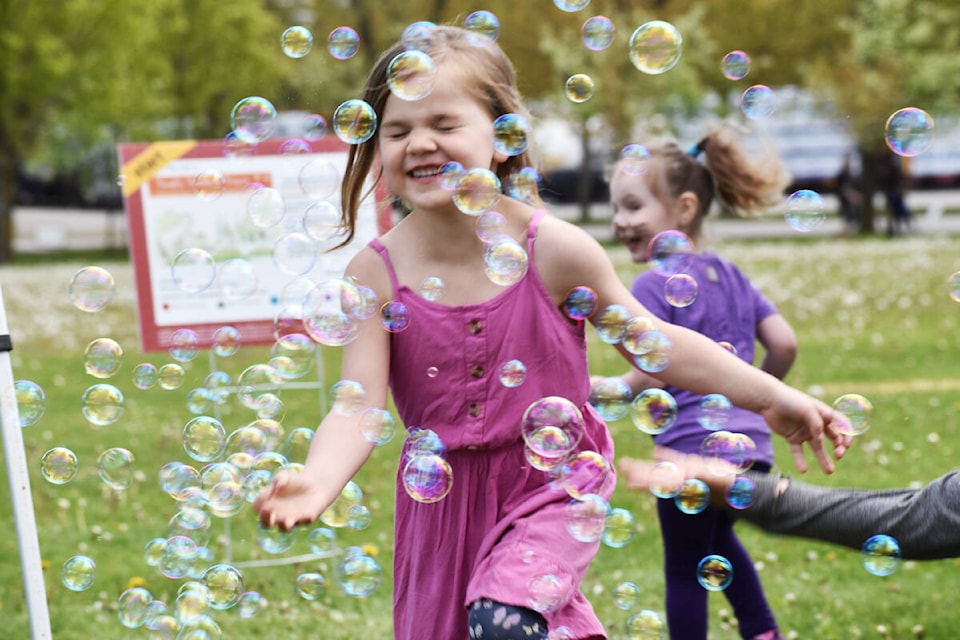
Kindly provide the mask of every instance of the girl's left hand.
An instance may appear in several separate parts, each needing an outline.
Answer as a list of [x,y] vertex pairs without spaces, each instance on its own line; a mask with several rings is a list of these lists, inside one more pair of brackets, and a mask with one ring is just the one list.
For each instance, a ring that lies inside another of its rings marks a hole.
[[[838,414],[827,404],[784,384],[773,405],[761,413],[773,431],[786,439],[790,445],[795,464],[800,472],[806,472],[808,468],[803,447],[803,443],[808,443],[823,471],[829,474],[835,470],[834,460],[840,460],[848,449],[853,437],[842,429],[843,422]],[[825,438],[831,442],[833,450],[833,460],[824,446]]]

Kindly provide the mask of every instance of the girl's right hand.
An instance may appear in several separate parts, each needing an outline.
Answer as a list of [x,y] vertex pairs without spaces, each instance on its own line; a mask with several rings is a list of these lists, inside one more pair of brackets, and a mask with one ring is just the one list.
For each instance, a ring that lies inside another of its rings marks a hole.
[[272,482],[261,490],[253,502],[253,508],[258,512],[260,524],[268,528],[278,527],[281,531],[288,532],[298,525],[309,524],[318,519],[324,508],[322,491],[316,482],[311,482],[300,473],[281,470],[276,475]]

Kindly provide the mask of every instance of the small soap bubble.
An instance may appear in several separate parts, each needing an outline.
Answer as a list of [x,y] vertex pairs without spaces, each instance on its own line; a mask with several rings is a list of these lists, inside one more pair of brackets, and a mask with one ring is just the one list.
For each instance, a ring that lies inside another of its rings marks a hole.
[[244,258],[230,258],[217,265],[216,274],[216,282],[220,290],[221,295],[224,301],[239,301],[247,299],[255,293],[259,285],[259,279],[250,261]]
[[791,228],[800,232],[808,232],[821,225],[825,217],[825,204],[823,198],[815,191],[807,189],[801,189],[793,193],[787,198],[785,216],[786,221]]
[[498,39],[500,32],[500,22],[496,15],[489,11],[483,10],[479,10],[468,15],[463,22],[463,28],[470,32],[469,42],[475,46],[485,46],[494,42]]
[[392,59],[387,69],[387,83],[393,95],[403,100],[414,101],[424,98],[432,91],[437,71],[437,66],[432,57],[422,51],[411,49],[399,54]]
[[[338,242],[338,237],[341,232],[340,221],[340,212],[336,205],[328,201],[322,200],[309,206],[304,213],[303,226],[307,234],[324,249]],[[301,295],[302,299],[306,292]]]
[[450,491],[453,481],[453,474],[452,469],[447,461],[439,455],[433,454],[420,454],[412,457],[407,463],[402,472],[402,479],[405,490],[410,497],[418,502],[429,504],[443,499]]
[[896,155],[907,157],[912,157],[920,154],[927,150],[932,142],[934,126],[934,119],[922,109],[910,107],[895,111],[887,120],[885,126],[885,139],[888,146]]
[[522,202],[533,203],[537,200],[541,178],[540,174],[535,167],[530,166],[526,166],[515,170],[510,173],[505,186],[506,192],[509,196]]
[[431,366],[427,368],[427,376],[432,379],[435,378],[439,375],[439,371],[438,367],[434,366]]
[[899,543],[896,539],[888,535],[879,534],[870,537],[863,545],[861,549],[861,556],[864,568],[871,574],[877,576],[888,576],[895,572],[901,563],[902,555]]
[[754,120],[761,120],[766,118],[773,114],[776,109],[776,97],[774,91],[769,87],[765,85],[754,85],[745,90],[741,98],[741,109],[747,118]]
[[725,498],[727,504],[733,509],[742,510],[747,508],[752,505],[756,490],[756,483],[748,477],[744,476],[737,476],[727,491]]
[[443,163],[439,170],[439,177],[441,186],[445,189],[452,191],[456,190],[460,180],[466,171],[461,163],[454,161]]
[[569,400],[558,396],[547,396],[533,402],[526,409],[521,421],[521,434],[527,447],[535,454],[549,460],[565,459],[572,453],[583,436],[584,428],[583,417],[578,407]]
[[69,287],[69,294],[72,304],[78,309],[85,312],[92,313],[101,311],[112,301],[115,290],[115,282],[113,276],[106,269],[96,266],[91,266],[80,269],[73,275]]
[[[298,175],[298,183],[303,193],[315,201],[321,201],[336,194],[341,182],[341,175],[336,165],[325,158],[318,158],[305,163],[301,168]],[[339,212],[334,206],[333,210],[336,214],[333,224],[334,228],[339,226]],[[306,229],[307,224],[305,219],[304,225]]]
[[200,346],[199,338],[195,330],[187,328],[182,328],[176,330],[172,335],[168,351],[174,360],[184,363],[192,361],[199,354]]
[[639,586],[632,582],[625,581],[617,584],[612,591],[615,605],[623,611],[627,611],[636,607],[640,600],[641,595],[641,591]]
[[338,106],[333,115],[333,120],[332,124],[334,132],[338,138],[349,144],[359,144],[367,141],[374,135],[377,125],[377,116],[373,107],[365,101],[358,99],[350,99]]
[[480,168],[475,168],[466,171],[458,181],[453,196],[453,202],[462,213],[473,216],[478,216],[492,209],[501,198],[501,182],[495,173],[488,169]]
[[346,553],[337,568],[337,576],[339,584],[346,595],[355,598],[366,598],[373,594],[381,584],[382,578],[382,570],[376,559],[357,548]]
[[316,343],[306,335],[302,334],[292,333],[280,337],[276,340],[271,348],[271,357],[269,363],[284,380],[293,380],[302,378],[311,371],[316,360]]
[[298,25],[290,27],[283,31],[281,38],[281,47],[282,51],[287,57],[295,59],[303,58],[311,51],[313,44],[313,33],[306,27]]
[[257,147],[257,141],[245,134],[236,131],[232,131],[225,135],[222,141],[222,155],[227,158],[249,157],[253,154]]
[[396,433],[396,420],[390,412],[382,409],[372,407],[365,410],[360,417],[360,430],[365,440],[378,446],[382,446],[392,441]]
[[429,21],[417,21],[407,26],[404,30],[401,37],[401,42],[407,50],[426,51],[430,49],[433,35],[433,31],[437,25]]
[[650,335],[657,330],[657,325],[652,318],[645,316],[636,316],[628,319],[623,328],[623,334],[621,342],[626,350],[632,354],[639,355],[643,354],[649,351],[653,346],[648,339]]
[[724,429],[731,416],[733,409],[733,405],[727,397],[721,394],[705,394],[701,399],[698,405],[697,416],[698,423],[704,428],[711,431],[716,431]]
[[603,342],[607,344],[617,344],[621,342],[625,334],[626,325],[631,316],[627,308],[623,305],[615,304],[606,307],[600,312],[595,325],[598,335]]
[[695,255],[693,241],[684,233],[677,230],[668,230],[656,234],[649,242],[647,252],[648,260],[656,271],[667,276],[674,275],[688,271]]
[[40,461],[40,470],[43,477],[52,484],[64,484],[70,482],[76,475],[78,471],[78,461],[75,453],[69,449],[62,447],[55,447],[44,453]]
[[509,388],[515,388],[523,384],[526,377],[527,369],[523,362],[516,359],[512,359],[502,364],[498,373],[498,379],[503,386]]
[[282,221],[286,212],[286,202],[284,196],[278,189],[262,186],[254,190],[247,199],[246,208],[246,215],[251,224],[261,229],[272,228]]
[[629,57],[634,66],[642,72],[647,74],[654,75],[665,73],[674,67],[680,59],[682,51],[682,37],[679,31],[671,24],[663,21],[655,20],[646,23],[637,28],[632,35],[629,42]]
[[607,494],[613,489],[614,475],[611,463],[603,456],[595,451],[586,450],[578,453],[567,460],[560,475],[559,484],[572,498],[580,499],[587,494]]
[[37,383],[27,380],[15,380],[14,389],[19,415],[19,422],[21,427],[29,427],[38,422],[45,412],[46,402],[45,392]]
[[340,528],[348,527],[349,522],[349,512],[352,507],[361,503],[363,499],[363,493],[361,488],[353,481],[349,481],[334,501],[320,516],[320,521],[329,527]]
[[684,481],[681,486],[679,491],[674,498],[675,503],[679,510],[685,514],[692,515],[699,513],[706,509],[709,504],[710,491],[708,485],[700,479],[692,478]]
[[438,301],[442,296],[444,291],[445,285],[442,279],[436,276],[429,276],[422,281],[419,288],[419,294],[425,299],[431,301]]
[[216,169],[209,169],[200,172],[195,176],[193,185],[195,194],[202,200],[207,201],[214,201],[218,199],[223,195],[226,185],[226,179],[222,172]]
[[200,582],[205,586],[209,593],[209,607],[218,610],[226,610],[236,605],[239,601],[244,592],[244,584],[241,572],[234,566],[227,564],[214,564],[206,569],[201,576]]
[[500,286],[509,286],[518,282],[524,277],[528,269],[529,259],[526,250],[510,236],[501,236],[484,247],[485,274],[491,282]]
[[749,55],[740,50],[735,50],[726,54],[723,58],[721,64],[721,69],[724,77],[730,80],[741,80],[749,73],[751,62]]
[[[482,214],[477,218],[476,231],[479,238],[486,244],[490,244],[506,233],[506,221],[503,215],[495,211],[489,211]],[[957,279],[960,280],[960,274]],[[960,288],[960,283],[957,287]]]
[[678,411],[677,403],[673,396],[665,390],[656,388],[650,388],[641,392],[633,399],[631,417],[635,426],[646,434],[655,435],[665,432],[675,423]]
[[171,264],[171,275],[176,288],[189,293],[198,293],[207,289],[214,282],[216,275],[216,264],[209,252],[200,248],[189,248],[181,251],[175,256]]
[[633,395],[629,385],[620,377],[605,377],[592,386],[588,402],[597,410],[601,418],[608,422],[612,422],[624,417],[630,409]]
[[592,51],[598,51],[606,49],[611,46],[615,38],[616,31],[615,26],[611,20],[604,16],[593,16],[585,21],[581,27],[581,40],[586,48]]
[[96,426],[106,426],[114,423],[122,416],[124,409],[124,397],[121,391],[113,385],[105,384],[98,384],[90,387],[83,393],[81,404],[81,413],[87,421]]
[[338,548],[336,537],[336,532],[332,529],[323,527],[319,527],[311,530],[308,535],[308,542],[312,553],[321,557],[326,558],[337,556]]
[[709,591],[721,591],[726,589],[733,581],[733,568],[731,562],[722,555],[709,555],[701,559],[697,567],[697,579],[699,584],[705,589]]
[[220,457],[225,449],[227,437],[226,431],[222,423],[214,417],[208,416],[199,416],[187,422],[182,431],[182,443],[185,451],[193,459],[199,462],[210,462]]
[[133,454],[127,449],[116,447],[105,451],[98,457],[98,475],[105,484],[115,490],[127,490],[132,483],[134,471],[133,466],[135,459]]
[[572,586],[569,581],[565,581],[553,573],[548,573],[535,576],[527,584],[527,605],[532,609],[540,613],[548,613],[556,610],[568,599]]
[[297,576],[296,581],[296,587],[298,595],[305,600],[311,601],[319,599],[326,590],[326,581],[320,573],[314,572],[306,572]]
[[267,601],[259,592],[253,591],[248,591],[241,595],[240,601],[238,603],[238,612],[240,617],[244,619],[253,618],[263,610],[267,605]]
[[397,333],[403,331],[409,326],[410,320],[410,313],[407,307],[402,302],[396,301],[388,301],[381,306],[380,313],[381,323],[386,330],[392,333]]
[[658,373],[663,371],[669,366],[672,349],[672,342],[666,334],[656,330],[646,332],[643,336],[644,347],[641,353],[634,356],[634,363],[643,371],[650,373]]
[[589,287],[585,286],[577,286],[569,291],[563,303],[563,311],[570,319],[577,320],[584,320],[590,317],[596,309],[598,296],[595,291]]
[[296,528],[288,532],[284,532],[277,528],[268,529],[258,524],[257,542],[259,547],[265,552],[271,554],[280,554],[289,550],[294,544],[296,540]]
[[621,150],[620,155],[620,169],[624,174],[632,176],[638,176],[644,173],[647,168],[650,156],[649,150],[644,145],[633,143],[624,146]]
[[275,241],[272,250],[273,262],[279,271],[290,276],[300,276],[309,272],[317,262],[317,246],[314,240],[303,232],[290,232],[282,235]]
[[183,383],[185,376],[184,368],[179,363],[168,363],[161,366],[157,371],[157,377],[160,387],[166,390],[173,390],[179,388]]
[[565,506],[564,524],[567,531],[576,541],[588,543],[599,541],[603,533],[606,516],[609,509],[609,504],[602,496],[595,494],[585,494],[578,498],[572,500]]
[[325,118],[319,114],[311,114],[304,117],[302,124],[302,134],[307,140],[313,142],[321,139],[326,135],[328,126]]
[[577,12],[585,8],[590,4],[590,0],[553,0],[555,6],[559,9],[566,12]]
[[352,505],[348,511],[348,526],[352,529],[360,531],[366,529],[370,524],[372,520],[372,515],[368,507],[364,505]]
[[212,341],[211,348],[217,357],[225,358],[236,354],[240,347],[241,341],[240,331],[235,327],[227,325],[215,330],[212,336]]
[[680,308],[684,308],[689,306],[695,302],[698,296],[699,286],[695,278],[689,274],[681,273],[670,275],[664,283],[664,296],[667,302],[673,307]]
[[353,28],[346,26],[341,26],[332,30],[328,36],[327,44],[330,55],[338,60],[346,60],[354,57],[359,50],[360,44],[360,39],[358,34]]
[[682,470],[675,463],[668,461],[657,461],[651,472],[650,487],[650,491],[655,497],[666,499],[673,498],[679,493],[685,479]]
[[956,302],[960,302],[960,271],[957,271],[948,278],[948,289],[950,298]]
[[528,121],[524,116],[514,113],[509,113],[498,116],[494,121],[494,146],[497,151],[509,156],[518,156],[528,149],[528,138],[530,134],[530,126]]
[[569,76],[565,83],[564,89],[567,99],[576,104],[584,103],[593,97],[595,85],[593,78],[586,74],[580,73]]
[[861,395],[852,393],[839,396],[833,403],[833,408],[847,419],[839,422],[839,426],[842,432],[854,436],[862,434],[870,428],[873,410],[873,405],[868,399]]
[[711,433],[704,438],[700,447],[700,455],[707,459],[707,463],[713,473],[717,475],[730,475],[748,470],[756,460],[757,454],[757,447],[752,438],[743,433],[719,430]]
[[131,629],[139,628],[143,625],[146,614],[146,608],[153,599],[152,595],[147,589],[140,587],[134,587],[123,592],[119,598],[117,604],[117,614],[122,625]]
[[62,584],[68,589],[75,592],[80,592],[88,589],[93,585],[96,575],[96,566],[94,561],[90,557],[83,555],[76,555],[67,559],[62,566],[61,577]]
[[[360,322],[365,316],[361,314],[367,302],[357,287],[344,279],[330,279],[317,284],[308,292],[303,301],[303,329],[314,341],[326,346],[342,346],[356,339],[360,329]],[[373,309],[374,314],[379,311],[380,304]]]
[[607,513],[602,540],[603,544],[611,548],[622,548],[631,542],[635,537],[637,533],[636,521],[633,513],[626,509],[622,508],[613,508]]
[[269,137],[273,131],[277,117],[276,107],[267,99],[257,96],[252,96],[243,99],[236,103],[231,112],[231,129],[239,137],[241,141],[248,144],[261,142]]

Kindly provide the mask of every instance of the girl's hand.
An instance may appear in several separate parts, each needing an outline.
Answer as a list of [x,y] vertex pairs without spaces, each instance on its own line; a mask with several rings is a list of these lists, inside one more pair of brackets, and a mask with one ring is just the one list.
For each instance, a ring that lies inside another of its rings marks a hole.
[[276,527],[285,532],[289,532],[297,525],[310,524],[318,518],[325,507],[322,493],[316,482],[310,482],[300,473],[281,470],[276,475],[272,482],[261,490],[253,502],[253,508],[258,512],[260,522],[264,527],[271,528]]
[[847,451],[852,441],[852,436],[842,430],[840,416],[829,406],[791,387],[783,385],[772,406],[761,413],[773,431],[786,439],[790,445],[794,461],[799,471],[806,472],[808,468],[802,444],[808,443],[823,471],[829,474],[836,470],[833,461],[824,447],[824,438],[829,439],[833,447],[833,458],[839,460]]

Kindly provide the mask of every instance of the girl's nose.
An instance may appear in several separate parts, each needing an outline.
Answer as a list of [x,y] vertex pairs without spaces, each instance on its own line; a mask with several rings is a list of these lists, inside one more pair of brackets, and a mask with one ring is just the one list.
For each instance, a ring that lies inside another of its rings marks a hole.
[[408,137],[407,152],[413,154],[430,152],[436,149],[436,145],[432,135],[429,131],[421,130],[413,130]]

